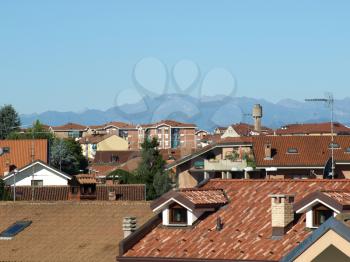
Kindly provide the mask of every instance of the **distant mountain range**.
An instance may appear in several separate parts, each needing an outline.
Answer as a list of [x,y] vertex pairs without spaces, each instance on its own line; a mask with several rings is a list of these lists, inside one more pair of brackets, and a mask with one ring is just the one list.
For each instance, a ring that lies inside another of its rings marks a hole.
[[[251,111],[254,104],[261,104],[263,107],[263,125],[272,128],[276,128],[289,123],[299,123],[329,121],[331,116],[329,108],[323,103],[311,102],[301,102],[291,99],[287,99],[274,103],[261,99],[257,99],[245,97],[207,97],[200,99],[185,95],[165,95],[157,97],[145,97],[144,100],[134,104],[127,104],[117,107],[113,107],[104,111],[100,110],[87,110],[83,112],[67,112],[49,111],[39,114],[21,114],[22,125],[29,125],[38,119],[42,122],[49,125],[60,125],[69,122],[74,122],[87,125],[93,125],[105,123],[111,121],[123,121],[133,123],[146,123],[158,121],[164,119],[172,119],[180,121],[195,123],[200,129],[211,130],[217,126],[226,126],[233,123],[240,122],[252,123]],[[334,120],[345,124],[350,125],[350,98],[343,98],[345,99],[335,101],[334,110]]]

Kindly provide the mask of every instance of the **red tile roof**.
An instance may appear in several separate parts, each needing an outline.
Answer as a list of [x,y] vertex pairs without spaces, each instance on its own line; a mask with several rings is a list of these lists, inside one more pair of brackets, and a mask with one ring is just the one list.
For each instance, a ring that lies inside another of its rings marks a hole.
[[110,173],[117,169],[118,169],[118,165],[114,164],[93,164],[89,166],[89,169],[91,173],[97,176],[106,176]]
[[95,144],[99,143],[104,140],[112,136],[117,136],[114,134],[106,134],[102,135],[96,134],[98,135],[89,135],[82,138],[79,141],[80,144]]
[[96,184],[96,180],[95,175],[89,174],[78,174],[80,175],[76,175],[75,177],[79,184]]
[[[270,199],[269,195],[275,193],[295,194],[295,201],[299,201],[311,192],[318,190],[350,190],[350,180],[226,180],[218,179],[209,181],[203,188],[222,188],[230,200],[228,204],[214,213],[199,219],[199,223],[189,228],[172,228],[157,226],[130,248],[123,256],[130,257],[151,257],[184,258],[241,260],[279,260],[312,233],[305,229],[305,215],[301,216],[281,239],[272,239]],[[220,217],[223,224],[222,231],[215,230],[217,217]]]
[[[322,123],[311,123],[297,124],[293,124],[287,125],[276,130],[276,134],[279,135],[285,135],[306,134],[318,134],[331,133],[331,123],[329,122],[326,122]],[[349,128],[342,124],[338,122],[334,123],[334,132],[338,134],[350,134],[350,128]]]
[[83,131],[87,129],[87,126],[82,125],[74,123],[67,123],[67,124],[59,126],[51,126],[52,130],[57,131],[70,131],[74,130]]
[[341,204],[342,205],[350,205],[350,191],[346,192],[342,191],[322,191],[323,194],[335,200]]
[[222,189],[214,189],[216,188],[210,189],[183,189],[178,192],[196,205],[215,204],[225,204],[227,203],[227,199],[224,194]]
[[195,124],[189,123],[185,123],[177,121],[171,120],[163,120],[158,122],[149,124],[141,124],[140,126],[144,128],[156,128],[158,126],[163,125],[167,125],[173,127],[183,127],[188,128],[188,127],[192,128],[196,128],[197,126]]
[[104,128],[108,127],[109,126],[114,126],[119,128],[132,129],[136,128],[136,126],[132,124],[127,123],[123,122],[113,121],[111,122],[107,122],[109,123],[104,124]]
[[32,161],[32,150],[34,145],[34,160],[40,160],[45,163],[49,162],[48,161],[48,144],[47,140],[43,139],[38,139],[34,140],[0,140],[0,148],[9,147],[10,151],[9,153],[4,153],[0,158],[0,176],[3,176],[4,172],[9,172],[9,165],[15,165],[19,169],[31,163]]
[[[253,138],[255,160],[258,167],[263,167],[270,166],[277,167],[281,166],[290,167],[324,167],[331,156],[331,151],[329,147],[331,143],[331,136],[263,136]],[[334,158],[336,162],[350,162],[350,153],[345,151],[350,147],[350,136],[335,136],[335,143],[339,144],[340,148],[334,150]],[[272,159],[270,160],[265,158],[264,146],[267,144],[271,144],[272,150]],[[293,148],[297,149],[297,153],[288,153],[288,148]]]
[[[241,136],[248,136],[252,133],[250,132],[259,132],[254,130],[254,125],[252,125],[245,123],[238,123],[232,125],[233,129]],[[262,126],[261,129],[260,134],[272,134],[273,132],[273,130],[269,128]]]
[[133,158],[140,156],[140,151],[138,150],[124,150],[122,151],[97,151],[94,159],[94,163],[110,163],[112,162],[112,158],[117,158],[116,163],[117,164],[121,164]]

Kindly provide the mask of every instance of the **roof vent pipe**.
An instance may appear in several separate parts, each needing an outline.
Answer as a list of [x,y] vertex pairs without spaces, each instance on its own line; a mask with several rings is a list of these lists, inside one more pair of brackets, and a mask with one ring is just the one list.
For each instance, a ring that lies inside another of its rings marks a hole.
[[220,217],[217,217],[216,224],[216,229],[217,231],[221,231],[223,228],[223,224]]

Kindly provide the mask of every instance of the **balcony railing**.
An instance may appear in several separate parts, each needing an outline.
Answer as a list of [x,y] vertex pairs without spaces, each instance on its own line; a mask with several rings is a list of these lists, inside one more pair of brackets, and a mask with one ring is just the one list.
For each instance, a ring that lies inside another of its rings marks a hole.
[[212,170],[217,171],[237,171],[242,170],[247,167],[247,161],[245,160],[236,160],[234,161],[225,159],[222,159],[218,160],[205,160],[204,163],[204,170],[208,170],[208,171]]

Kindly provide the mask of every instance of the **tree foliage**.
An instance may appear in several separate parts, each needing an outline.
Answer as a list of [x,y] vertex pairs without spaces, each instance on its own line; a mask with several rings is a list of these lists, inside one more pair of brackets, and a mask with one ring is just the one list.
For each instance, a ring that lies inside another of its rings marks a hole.
[[108,174],[106,178],[109,180],[113,180],[114,181],[118,180],[121,184],[133,184],[142,183],[142,181],[139,181],[137,176],[134,175],[134,174],[121,169],[117,169]]
[[54,135],[49,131],[45,129],[42,123],[38,120],[36,120],[33,125],[33,127],[29,128],[24,132],[23,133],[17,132],[13,132],[9,134],[8,138],[11,139],[46,139],[49,141],[49,145],[51,143],[54,137]]
[[78,174],[85,171],[88,165],[88,163],[82,153],[82,150],[79,143],[73,139],[61,139],[55,138],[52,143],[51,149],[50,160],[51,165],[71,175]]
[[10,194],[10,192],[6,189],[5,184],[5,183],[0,177],[0,201],[6,201],[11,199]]
[[142,159],[137,170],[135,171],[136,180],[142,183],[146,184],[146,194],[148,200],[154,199],[171,189],[171,181],[168,174],[164,170],[166,162],[163,159],[158,149],[159,144],[156,138],[152,138],[151,140],[146,138],[141,145],[141,155]]
[[20,119],[18,114],[12,105],[4,105],[4,106],[0,108],[0,139],[6,139],[10,133],[14,132],[15,131],[19,131],[20,127],[21,124]]

